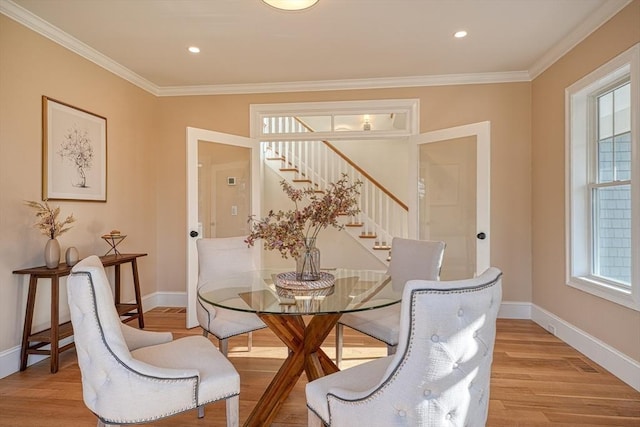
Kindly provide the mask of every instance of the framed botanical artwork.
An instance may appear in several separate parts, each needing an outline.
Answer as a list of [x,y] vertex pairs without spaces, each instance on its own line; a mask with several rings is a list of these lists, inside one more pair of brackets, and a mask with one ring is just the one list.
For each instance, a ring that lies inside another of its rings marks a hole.
[[42,96],[42,136],[43,140],[42,177],[42,196],[44,200],[77,200],[106,202],[107,176],[107,119],[95,114],[47,97]]

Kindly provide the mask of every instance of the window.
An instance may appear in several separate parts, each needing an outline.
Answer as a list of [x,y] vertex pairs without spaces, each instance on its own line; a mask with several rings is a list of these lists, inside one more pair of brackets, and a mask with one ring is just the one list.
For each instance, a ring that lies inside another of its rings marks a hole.
[[631,142],[630,119],[630,82],[626,77],[620,86],[608,90],[594,99],[597,115],[593,155],[589,156],[595,161],[594,172],[589,179],[592,233],[592,252],[591,275],[601,280],[612,281],[616,286],[631,287]]
[[251,137],[266,141],[275,141],[282,138],[283,132],[289,139],[304,140],[321,140],[329,138],[336,140],[398,138],[417,134],[419,121],[418,99],[399,99],[397,100],[380,100],[327,102],[280,104],[251,104]]
[[623,305],[640,310],[640,186],[640,167],[638,133],[640,49],[637,45],[569,87],[566,92],[567,130],[567,284]]

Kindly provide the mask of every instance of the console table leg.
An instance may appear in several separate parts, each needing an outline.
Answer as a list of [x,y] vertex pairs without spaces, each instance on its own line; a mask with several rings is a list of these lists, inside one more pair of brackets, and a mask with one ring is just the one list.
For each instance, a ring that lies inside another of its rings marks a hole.
[[121,278],[120,274],[121,272],[120,265],[116,265],[114,266],[115,272],[114,293],[114,297],[116,306],[120,304],[121,302],[120,290],[121,282]]
[[50,345],[51,349],[51,373],[55,373],[58,371],[59,359],[59,278],[56,276],[51,278],[51,341]]
[[24,371],[27,367],[28,356],[29,338],[31,331],[34,311],[37,282],[37,277],[30,275],[27,302],[25,316],[22,341],[20,363],[20,371]]
[[140,329],[144,329],[144,322],[142,306],[141,295],[139,280],[137,264],[135,257],[132,261],[132,267],[134,286],[135,295],[137,307],[138,315],[138,321]]

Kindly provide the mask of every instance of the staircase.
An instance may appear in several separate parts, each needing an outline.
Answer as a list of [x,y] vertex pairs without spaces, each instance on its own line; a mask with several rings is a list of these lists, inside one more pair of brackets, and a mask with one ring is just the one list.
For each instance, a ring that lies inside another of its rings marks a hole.
[[[357,216],[344,218],[345,230],[364,248],[386,265],[391,247],[391,241],[394,236],[405,238],[408,234],[408,223],[407,206],[336,148],[329,141],[274,141],[261,143],[265,163],[281,177],[292,184],[306,188],[311,187],[320,193],[332,183],[337,181],[345,174],[351,182],[362,181],[359,205],[361,211]],[[279,133],[304,133],[312,131],[295,117],[280,117],[278,122],[269,124],[271,129],[280,128]]]

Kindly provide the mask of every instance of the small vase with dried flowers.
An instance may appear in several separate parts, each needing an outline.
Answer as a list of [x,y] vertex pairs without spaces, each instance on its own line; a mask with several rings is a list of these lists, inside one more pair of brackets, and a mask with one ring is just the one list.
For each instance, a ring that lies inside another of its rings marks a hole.
[[60,259],[60,246],[57,237],[67,231],[71,228],[70,224],[76,221],[71,213],[64,221],[60,222],[58,218],[60,211],[59,207],[54,208],[50,207],[47,201],[41,203],[33,201],[25,201],[26,205],[35,209],[37,222],[33,225],[45,235],[50,237],[45,247],[45,261],[47,268],[54,269],[59,265]]
[[[264,250],[278,250],[285,259],[291,257],[296,259],[296,279],[302,281],[318,280],[320,276],[320,252],[315,246],[316,238],[320,231],[330,226],[340,230],[345,226],[338,221],[339,216],[352,216],[359,213],[358,201],[359,189],[362,184],[361,180],[350,184],[347,177],[343,175],[341,179],[329,185],[325,191],[318,193],[313,188],[297,189],[290,184],[283,180],[280,184],[283,190],[296,207],[288,211],[270,211],[265,218],[257,220],[251,215],[248,222],[252,223],[251,233],[244,241],[252,247],[257,239],[264,239]],[[297,206],[305,200],[309,203],[301,207]]]

